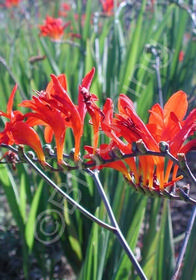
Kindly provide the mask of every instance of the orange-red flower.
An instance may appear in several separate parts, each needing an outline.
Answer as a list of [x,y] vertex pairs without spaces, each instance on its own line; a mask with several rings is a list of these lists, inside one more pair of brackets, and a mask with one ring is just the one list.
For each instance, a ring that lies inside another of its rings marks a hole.
[[[114,0],[100,0],[100,1],[102,5],[102,9],[105,14],[109,16],[112,15],[114,7]],[[119,5],[119,1],[117,1],[117,5]]]
[[[79,88],[78,101],[78,105],[75,105],[72,101],[67,92],[67,85],[66,76],[63,74],[56,76],[52,74],[51,77],[52,79],[49,83],[45,91],[38,92],[38,96],[33,96],[32,100],[27,100],[23,101],[20,105],[29,108],[34,111],[25,115],[28,119],[27,122],[30,126],[39,125],[45,125],[45,139],[48,143],[52,141],[53,133],[55,138],[57,149],[57,158],[60,165],[63,161],[63,153],[65,137],[65,132],[67,127],[70,127],[72,129],[75,141],[75,148],[74,159],[78,161],[79,155],[81,138],[83,134],[84,118],[87,111],[90,105],[86,104],[85,96],[89,89],[93,78],[94,70],[92,70],[85,76]],[[88,102],[91,102],[91,98],[93,100],[94,96],[89,94]],[[95,126],[97,128],[96,123]]]
[[[190,150],[196,147],[196,141],[191,139],[188,143],[186,141],[190,135],[191,136],[196,129],[196,109],[192,110],[189,114],[185,120],[183,120],[187,112],[188,104],[186,95],[183,91],[179,91],[173,94],[165,105],[163,109],[158,105],[160,104],[155,104],[150,111],[149,121],[147,125],[149,130],[158,143],[160,141],[166,141],[169,145],[170,153],[176,157],[178,153],[186,153]],[[173,161],[169,161],[166,171],[165,178],[165,182],[169,181],[169,176],[173,165]],[[173,178],[171,179],[174,181],[177,173],[178,167],[174,166]]]
[[64,33],[64,29],[70,25],[70,22],[64,24],[61,18],[55,18],[48,16],[46,16],[46,18],[44,22],[44,24],[39,26],[40,32],[40,36],[47,36],[56,41],[60,40],[62,37]]
[[28,119],[27,122],[29,126],[41,125],[45,125],[46,126],[45,133],[45,138],[47,142],[50,142],[53,134],[54,133],[56,143],[57,147],[57,158],[60,165],[63,161],[63,152],[65,136],[66,125],[65,120],[62,115],[58,110],[46,103],[43,99],[39,97],[33,96],[32,100],[26,100],[24,101],[20,104],[21,106],[30,108],[34,111],[25,115]]
[[184,52],[181,50],[179,53],[179,57],[178,58],[179,62],[182,62],[184,59]]
[[107,15],[111,15],[114,7],[114,0],[101,0],[101,1],[103,12],[107,14]]
[[59,13],[59,16],[67,17],[68,13],[69,11],[70,13],[71,7],[70,5],[66,3],[62,3],[61,6],[61,10],[60,8],[58,15]]
[[8,9],[9,8],[18,6],[21,0],[7,0],[5,1],[5,5]]
[[45,157],[42,148],[40,140],[38,135],[33,128],[32,128],[25,122],[24,121],[24,116],[21,112],[17,111],[13,111],[13,101],[17,87],[16,85],[13,89],[7,105],[7,112],[5,113],[1,111],[0,110],[0,115],[9,119],[9,122],[6,122],[4,130],[0,133],[0,143],[3,144],[11,145],[15,144],[20,145],[27,145],[29,146],[36,152],[39,159],[43,165],[45,161]]
[[[185,120],[183,120],[187,111],[188,104],[186,95],[183,91],[179,91],[171,96],[162,110],[159,104],[155,104],[150,111],[149,123],[146,126],[136,113],[132,101],[125,95],[121,94],[118,101],[118,105],[119,113],[113,117],[112,101],[109,98],[103,108],[104,115],[101,126],[106,135],[109,136],[119,149],[125,154],[130,153],[131,151],[132,143],[141,139],[149,150],[159,152],[159,142],[164,141],[168,143],[171,154],[176,157],[178,153],[186,153],[191,149],[196,148],[196,140],[191,140],[187,143],[186,141],[193,133],[196,129],[196,109],[190,112],[190,113]],[[129,167],[132,176],[132,182],[137,186],[141,185],[150,189],[163,189],[168,186],[173,184],[182,178],[182,176],[177,177],[178,166],[169,161],[165,171],[165,160],[163,157],[153,156],[145,156],[139,156],[139,164],[138,169],[134,158],[127,159],[125,160]],[[172,178],[170,180],[170,175],[173,166]],[[121,141],[123,137],[125,141]]]
[[96,149],[98,144],[99,129],[102,115],[103,115],[102,111],[100,109],[95,103],[98,99],[96,95],[90,93],[89,89],[89,85],[91,82],[93,78],[95,71],[94,67],[86,76],[83,81],[83,86],[79,88],[80,95],[82,96],[84,104],[85,104],[86,108],[86,109],[91,117],[91,121],[93,126],[94,135],[93,144],[94,149]]

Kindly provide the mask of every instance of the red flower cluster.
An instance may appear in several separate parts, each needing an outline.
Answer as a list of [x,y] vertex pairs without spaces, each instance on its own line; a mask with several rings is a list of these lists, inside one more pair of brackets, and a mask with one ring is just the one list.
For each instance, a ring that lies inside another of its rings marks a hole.
[[62,3],[61,6],[61,10],[60,8],[58,15],[59,13],[59,16],[67,17],[69,12],[70,12],[71,8],[71,6],[70,5],[66,3]]
[[7,112],[5,113],[1,111],[0,112],[0,116],[6,117],[10,121],[6,122],[4,130],[0,134],[0,143],[3,144],[11,145],[15,144],[20,145],[27,145],[31,147],[37,154],[40,161],[40,162],[44,164],[45,160],[45,156],[44,155],[39,137],[35,130],[28,125],[24,120],[25,116],[19,111],[13,111],[13,101],[17,87],[18,86],[15,86],[12,92],[7,105]]
[[72,28],[70,25],[70,21],[64,24],[62,19],[60,18],[55,18],[48,16],[46,16],[46,18],[44,22],[44,25],[40,25],[39,27],[40,31],[40,36],[46,36],[50,37],[53,41],[57,41],[61,40],[64,34],[64,30],[69,27],[69,32],[65,35],[71,37],[72,39],[77,38],[81,39],[81,35],[76,33],[73,33],[71,32]]
[[[139,117],[134,109],[133,102],[125,95],[121,94],[118,100],[118,107],[119,113],[113,116],[113,104],[111,99],[107,99],[103,109],[104,116],[105,116],[101,124],[103,130],[107,136],[111,138],[111,143],[107,145],[101,146],[98,152],[104,156],[106,155],[106,150],[110,151],[116,147],[124,154],[131,153],[132,149],[132,143],[142,139],[147,148],[152,151],[159,152],[159,145],[160,141],[166,141],[169,145],[170,153],[176,157],[178,153],[186,153],[190,150],[196,147],[196,141],[195,139],[185,143],[189,136],[193,135],[193,134],[196,129],[196,109],[192,110],[185,120],[183,120],[188,108],[187,96],[183,91],[179,91],[171,96],[162,110],[159,104],[155,104],[150,111],[150,115],[148,123],[145,125]],[[155,190],[163,189],[168,186],[173,184],[182,178],[182,176],[177,177],[178,165],[174,166],[172,161],[169,161],[165,171],[165,159],[157,156],[139,156],[139,161],[137,162],[135,158],[125,159],[123,165],[120,166],[118,162],[107,165],[122,172],[124,175],[135,187],[140,186]],[[173,173],[171,181],[170,179],[170,174],[173,167]],[[123,137],[125,141],[121,141]],[[86,149],[90,152],[89,148]]]
[[61,18],[55,18],[48,16],[46,16],[46,18],[44,22],[44,24],[39,26],[40,32],[40,36],[47,36],[56,41],[60,40],[62,37],[64,33],[64,29],[68,27],[70,24],[70,22],[64,24]]
[[9,8],[18,6],[21,0],[7,0],[5,1],[5,5],[8,9]]
[[[151,109],[148,123],[144,124],[137,114],[132,101],[125,94],[120,94],[118,101],[118,114],[113,114],[113,102],[109,97],[105,103],[102,110],[94,103],[97,99],[96,95],[90,93],[90,86],[94,75],[95,69],[93,68],[83,79],[78,91],[78,105],[74,104],[67,92],[67,85],[66,76],[63,74],[56,76],[52,74],[51,79],[46,89],[37,93],[32,99],[23,101],[20,106],[30,108],[31,112],[23,114],[19,111],[13,111],[13,101],[16,90],[16,85],[11,94],[7,107],[7,113],[1,111],[0,115],[8,119],[3,130],[0,134],[0,144],[15,145],[29,145],[37,154],[38,158],[43,165],[45,162],[45,158],[39,137],[33,127],[37,125],[45,126],[44,135],[46,143],[51,142],[54,135],[57,149],[57,159],[59,164],[63,164],[63,155],[66,130],[68,127],[72,129],[75,141],[75,150],[74,159],[78,162],[81,143],[81,138],[83,135],[84,119],[87,112],[90,116],[94,134],[93,145],[84,147],[88,154],[84,156],[88,159],[87,164],[90,164],[95,161],[96,155],[107,161],[98,162],[96,168],[101,169],[105,167],[113,168],[121,172],[128,181],[137,188],[140,187],[147,188],[151,190],[162,190],[168,186],[172,186],[176,181],[180,180],[183,176],[177,176],[178,166],[171,161],[165,166],[166,161],[164,157],[148,155],[140,155],[138,158],[132,157],[120,160],[109,162],[108,159],[112,159],[112,153],[118,152],[123,155],[131,153],[133,143],[141,139],[148,149],[155,152],[159,152],[159,145],[160,141],[164,141],[168,143],[171,154],[176,157],[178,153],[186,153],[190,150],[196,147],[196,139],[189,140],[189,136],[192,136],[196,129],[196,109],[193,109],[188,116],[184,119],[188,107],[187,96],[183,91],[179,91],[173,94],[162,109],[159,104],[155,104]],[[110,144],[101,144],[98,149],[98,138],[101,129],[110,140]],[[172,178],[169,177],[172,171]]]
[[10,121],[6,123],[4,131],[0,133],[0,143],[11,145],[16,144],[21,144],[30,146],[37,154],[39,160],[43,163],[45,159],[39,138],[33,127],[37,125],[41,125],[45,127],[44,137],[47,143],[51,143],[53,135],[55,139],[57,148],[57,155],[58,163],[62,165],[63,159],[63,153],[66,128],[69,127],[72,129],[75,140],[75,153],[74,157],[76,161],[78,159],[80,148],[80,141],[83,134],[83,128],[85,115],[87,110],[92,118],[95,137],[94,143],[97,145],[98,137],[98,132],[100,117],[98,117],[100,110],[94,102],[97,98],[95,95],[90,93],[89,90],[95,70],[93,68],[85,77],[79,87],[78,100],[78,105],[75,105],[70,98],[67,92],[67,85],[66,76],[62,74],[58,76],[51,75],[52,80],[49,83],[45,91],[38,92],[38,96],[33,96],[31,100],[24,100],[19,106],[30,108],[32,111],[23,115],[20,111],[12,111],[13,101],[17,86],[15,86],[10,97],[7,107],[7,113],[0,112],[0,115],[9,119]]

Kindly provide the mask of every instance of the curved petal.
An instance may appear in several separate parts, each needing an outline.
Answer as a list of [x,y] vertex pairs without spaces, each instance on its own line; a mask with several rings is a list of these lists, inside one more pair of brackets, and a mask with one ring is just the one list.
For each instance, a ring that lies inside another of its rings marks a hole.
[[53,129],[49,126],[46,126],[44,132],[44,136],[45,140],[47,143],[51,143],[52,141],[52,140],[54,133]]
[[11,118],[11,114],[13,110],[13,102],[14,98],[17,88],[17,84],[16,84],[13,89],[10,96],[7,106],[7,114],[9,118]]
[[102,118],[101,123],[101,127],[102,129],[108,137],[111,137],[111,125],[113,117],[113,107],[114,107],[112,99],[108,98],[107,98],[105,103],[103,107],[103,112],[104,116]]
[[[58,162],[61,163],[63,159],[63,155],[64,141],[65,136],[66,124],[61,112],[58,110],[50,106],[49,103],[47,106],[40,98],[36,97],[34,97],[34,101],[36,100],[33,105],[33,110],[36,112],[27,113],[26,116],[30,118],[29,123],[29,124],[34,125],[40,124],[49,126],[54,133],[57,149],[57,154]],[[30,103],[23,104],[27,106],[28,108],[28,105],[32,107],[32,103],[28,102]],[[49,140],[51,139],[47,139],[45,140]],[[47,134],[46,137],[48,136]]]
[[85,77],[83,78],[82,83],[82,87],[87,88],[85,89],[89,90],[95,73],[95,68],[93,67],[91,71],[87,73]]
[[83,78],[82,83],[79,87],[78,94],[78,111],[80,115],[82,121],[84,121],[84,118],[86,114],[87,110],[86,105],[84,101],[84,91],[86,91],[88,92],[90,88],[95,72],[95,68],[93,67],[91,71]]
[[149,109],[150,114],[148,123],[150,124],[154,124],[161,125],[162,128],[163,126],[163,119],[164,115],[163,114],[163,110],[159,104],[157,103],[158,104],[154,104],[150,110]]
[[80,84],[78,91],[78,105],[77,109],[81,118],[82,122],[84,122],[84,120],[87,110],[86,105],[84,101],[84,98],[83,93],[84,89]]
[[[65,74],[61,74],[56,77],[59,82],[65,91],[67,91],[67,81],[66,76]],[[46,88],[46,90],[45,90],[49,97],[50,98],[55,92],[54,87],[54,83],[52,79],[48,84]]]
[[135,112],[135,109],[134,104],[131,99],[127,96],[123,94],[120,94],[118,101],[118,109],[120,114],[129,114],[130,111]]
[[196,130],[196,124],[195,126],[196,120],[196,109],[193,109],[188,116],[184,122],[183,125],[182,129],[178,131],[178,132],[173,138],[170,142],[170,151],[175,157],[177,153],[178,153],[182,146],[185,140],[190,136],[192,132]]
[[20,121],[15,123],[14,123],[11,128],[11,132],[13,136],[15,143],[15,144],[19,145],[21,144],[30,146],[36,153],[38,157],[38,158],[42,163],[45,162],[45,156],[43,152],[40,140],[38,135],[33,128],[29,127],[26,123]]
[[59,81],[58,76],[56,76],[53,74],[51,74],[51,76],[53,84],[53,89],[52,96],[55,97],[57,96],[62,98],[68,103],[73,106],[74,106],[74,105],[69,96],[67,93],[67,92],[60,80]]
[[194,139],[192,140],[187,143],[180,149],[179,153],[185,153],[185,154],[190,151],[192,150],[196,150],[196,139]]
[[163,110],[164,114],[164,121],[167,126],[170,117],[170,113],[173,112],[174,112],[177,117],[180,121],[184,118],[187,111],[188,105],[187,97],[186,93],[180,90],[171,96],[165,105]]

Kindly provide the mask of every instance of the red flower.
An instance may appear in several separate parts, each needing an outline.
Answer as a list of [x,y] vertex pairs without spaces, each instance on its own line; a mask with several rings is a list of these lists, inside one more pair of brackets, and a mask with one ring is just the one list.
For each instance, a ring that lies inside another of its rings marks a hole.
[[91,82],[93,78],[95,72],[95,68],[93,68],[86,76],[83,81],[82,87],[79,88],[80,95],[82,96],[84,104],[86,105],[86,109],[91,117],[91,122],[93,126],[94,136],[93,141],[93,145],[94,149],[96,149],[98,144],[99,128],[100,128],[101,118],[103,114],[99,107],[95,104],[95,101],[99,100],[98,99],[96,95],[90,93],[89,90],[89,85]]
[[[187,116],[186,120],[183,120],[188,106],[186,94],[180,91],[170,97],[170,98],[162,110],[159,104],[155,104],[150,111],[150,116],[148,124],[146,126],[136,113],[132,101],[126,96],[121,94],[119,98],[118,105],[119,113],[113,119],[112,100],[107,100],[103,110],[105,116],[102,120],[102,129],[112,140],[122,152],[126,154],[131,152],[132,142],[142,139],[148,149],[157,152],[159,151],[159,142],[164,141],[168,143],[171,154],[176,157],[178,153],[185,153],[196,147],[196,140],[192,140],[187,143],[184,142],[191,136],[196,129],[196,108]],[[177,175],[178,166],[174,164],[172,179],[169,178],[173,164],[173,162],[169,161],[166,170],[164,169],[165,159],[157,156],[139,156],[139,168],[136,168],[136,161],[132,158],[125,160],[130,168],[130,174],[134,174],[134,180],[130,183],[134,183],[137,186],[141,185],[151,189],[162,189],[174,183],[182,178],[182,176],[176,177]],[[122,137],[127,141],[124,143],[120,137]]]
[[53,134],[54,134],[55,139],[57,147],[57,158],[60,165],[63,161],[63,152],[66,128],[70,127],[73,131],[75,142],[75,148],[74,159],[78,161],[79,155],[81,138],[83,134],[84,118],[87,111],[87,106],[84,99],[84,92],[88,91],[93,78],[92,71],[87,74],[83,80],[81,85],[79,86],[78,105],[75,105],[70,98],[67,92],[67,83],[65,75],[62,74],[58,76],[51,75],[52,80],[49,83],[45,91],[39,93],[38,97],[34,96],[32,100],[23,101],[20,105],[29,108],[34,111],[25,115],[28,119],[27,122],[30,126],[39,125],[43,125],[46,127],[45,132],[45,138],[47,142],[51,142]]
[[70,25],[70,22],[63,24],[63,22],[61,18],[55,18],[48,16],[46,16],[46,18],[44,22],[44,25],[41,25],[39,26],[40,30],[40,36],[47,36],[56,41],[61,39],[64,33],[64,29]]
[[70,4],[64,3],[62,3],[62,6],[64,10],[69,11],[70,11],[71,7]]
[[94,75],[95,69],[93,68],[84,78],[81,85],[79,87],[78,102],[78,106],[73,104],[67,93],[65,89],[63,89],[57,78],[53,75],[51,76],[53,81],[54,87],[54,94],[52,95],[55,100],[58,101],[55,106],[57,106],[60,111],[65,115],[70,127],[72,128],[75,140],[75,158],[77,161],[80,147],[80,141],[83,133],[84,119],[87,111],[91,115],[94,132],[94,147],[98,146],[97,145],[98,139],[98,131],[100,123],[100,110],[93,101],[98,99],[94,94],[90,94],[89,90]]
[[20,145],[27,145],[29,146],[36,152],[39,159],[43,165],[45,161],[45,157],[42,148],[40,140],[37,134],[34,129],[33,129],[25,122],[24,121],[24,116],[21,112],[17,111],[13,111],[13,101],[17,87],[16,85],[13,89],[7,105],[7,112],[5,113],[1,111],[0,112],[0,116],[6,117],[11,121],[7,122],[6,122],[4,130],[0,133],[0,143],[3,144],[11,145],[15,144]]
[[[100,0],[101,4],[102,4],[102,8],[104,13],[109,16],[112,15],[114,7],[114,0]],[[119,1],[117,1],[117,5],[119,5]]]
[[103,12],[107,14],[107,15],[111,15],[114,7],[114,0],[101,0],[101,1]]
[[30,108],[34,111],[30,113],[28,113],[24,116],[28,118],[27,122],[29,126],[40,125],[44,125],[46,126],[45,133],[45,138],[47,142],[51,142],[53,133],[54,133],[56,143],[57,147],[57,156],[58,162],[60,165],[63,161],[63,152],[65,136],[66,124],[65,120],[59,110],[56,109],[48,104],[40,97],[33,96],[32,100],[26,100],[24,101],[20,104],[21,106]]
[[[45,130],[44,134],[46,142],[49,143],[51,142],[54,134],[57,148],[57,157],[59,165],[63,162],[63,153],[65,137],[66,128],[70,126],[70,123],[68,119],[68,114],[65,116],[60,110],[60,102],[55,99],[55,95],[58,95],[55,88],[53,80],[49,82],[49,83],[45,91],[38,92],[38,96],[33,96],[32,100],[27,100],[23,101],[20,105],[21,106],[27,107],[33,110],[33,112],[25,114],[28,119],[27,121],[30,126],[39,125],[45,125]],[[63,91],[64,91],[67,98],[69,101],[69,98],[66,92],[67,88],[66,76],[62,74],[57,77],[53,75],[52,76],[56,84],[57,82]]]
[[71,9],[71,6],[70,5],[66,3],[62,3],[61,6],[61,8],[58,14],[60,15],[58,16],[62,16],[67,17],[68,13]]
[[184,52],[181,50],[179,53],[179,57],[178,58],[179,62],[182,62],[184,59]]
[[[186,153],[190,150],[196,147],[195,140],[192,140],[187,143],[184,142],[191,136],[196,129],[196,109],[192,110],[185,120],[183,120],[187,112],[188,104],[186,95],[183,91],[179,91],[173,94],[165,105],[163,109],[161,108],[159,104],[155,104],[150,111],[149,121],[147,125],[151,133],[157,141],[166,141],[169,145],[170,151],[172,155],[176,157],[178,153]],[[167,167],[165,177],[165,181],[168,181],[170,173],[173,164],[170,160]],[[173,173],[173,180],[175,180],[175,176],[179,167],[175,166],[175,173]]]
[[18,6],[21,0],[7,0],[5,1],[5,5],[8,9],[9,8]]

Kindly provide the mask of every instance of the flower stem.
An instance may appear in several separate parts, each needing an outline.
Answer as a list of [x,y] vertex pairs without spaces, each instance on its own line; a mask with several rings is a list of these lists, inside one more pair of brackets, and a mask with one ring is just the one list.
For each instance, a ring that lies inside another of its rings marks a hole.
[[177,260],[174,274],[171,279],[171,280],[175,280],[179,279],[179,277],[180,269],[182,268],[182,264],[187,247],[188,243],[191,233],[195,220],[196,216],[196,206],[194,206],[193,209],[190,220],[189,221],[186,232],[185,236],[181,249],[180,253]]
[[155,56],[156,63],[155,68],[157,79],[158,87],[159,101],[162,108],[163,108],[163,99],[162,88],[161,83],[160,68],[160,57],[158,53]]
[[123,235],[116,220],[109,202],[103,188],[98,176],[98,172],[96,171],[91,171],[90,169],[86,169],[86,171],[93,179],[96,185],[100,195],[106,208],[108,214],[111,222],[112,226],[115,227],[116,231],[114,231],[114,233],[118,239],[121,245],[125,251],[131,261],[139,276],[141,280],[147,280],[147,278],[144,273],[141,267],[140,266],[128,244]]
[[73,199],[67,194],[59,187],[48,177],[36,166],[24,152],[23,155],[23,156],[28,164],[40,175],[43,179],[59,193],[65,198],[69,201],[68,202],[74,206],[88,218],[100,225],[102,227],[114,232],[116,231],[115,227],[111,226],[110,225],[105,223],[99,219],[89,212]]

